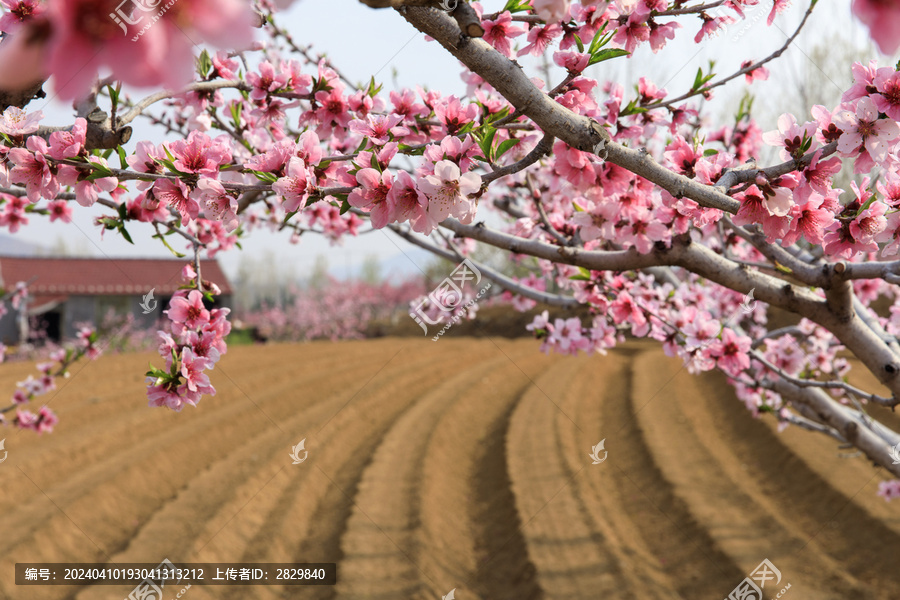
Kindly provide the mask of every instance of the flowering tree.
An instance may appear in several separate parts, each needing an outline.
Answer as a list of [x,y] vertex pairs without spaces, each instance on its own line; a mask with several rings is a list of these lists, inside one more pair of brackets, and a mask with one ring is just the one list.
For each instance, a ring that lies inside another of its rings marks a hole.
[[[478,3],[453,0],[360,0],[373,8],[392,8],[415,29],[428,35],[465,66],[466,98],[410,88],[383,94],[376,80],[359,87],[279,27],[277,9],[290,2],[224,0],[0,0],[7,11],[0,21],[1,110],[0,223],[14,230],[34,214],[67,221],[73,203],[109,207],[97,225],[127,237],[129,221],[151,222],[161,243],[181,236],[195,255],[229,249],[256,228],[283,230],[294,239],[315,232],[335,240],[379,227],[446,258],[460,260],[477,243],[504,249],[517,258],[533,257],[534,277],[515,279],[480,264],[481,273],[514,296],[564,307],[587,306],[591,321],[538,319],[529,327],[549,351],[603,353],[629,334],[658,340],[692,372],[721,369],[749,409],[849,443],[898,477],[900,466],[890,455],[900,436],[867,415],[868,409],[893,409],[900,401],[900,261],[894,258],[900,249],[900,73],[890,66],[850,64],[854,82],[837,106],[811,106],[809,115],[783,115],[776,131],[762,133],[744,104],[734,123],[708,128],[697,102],[735,79],[765,79],[767,64],[783,54],[818,6],[811,0],[798,28],[779,50],[724,77],[701,71],[690,88],[673,95],[642,78],[634,97],[615,81],[600,82],[584,74],[589,65],[624,59],[641,44],[661,53],[677,34],[693,35],[699,45],[760,0],[510,0],[490,14]],[[159,349],[166,365],[147,374],[150,403],[177,409],[214,392],[205,373],[226,350],[227,310],[207,310],[203,300],[216,294],[194,262],[185,268],[186,287],[170,304],[171,334],[161,334]],[[900,6],[883,0],[853,0],[853,10],[885,54],[900,47]],[[46,86],[74,104],[74,123],[62,128],[42,126],[42,113],[27,108]],[[545,56],[567,72],[554,86],[532,77],[515,59],[523,55]],[[167,130],[177,141],[130,145],[131,123],[141,117]],[[887,389],[864,390],[848,382],[849,353]],[[797,326],[768,327],[767,306],[796,314]],[[832,182],[844,165],[861,179],[843,191]],[[756,164],[763,143],[780,149],[779,163]],[[486,227],[478,212],[492,210],[506,218],[504,227]],[[770,26],[789,2],[774,0],[768,19]],[[900,495],[900,480],[881,485],[884,496]],[[872,310],[879,297],[892,303],[889,315]],[[122,86],[154,87],[160,91],[131,95]]]
[[362,281],[340,281],[330,277],[319,289],[300,290],[293,287],[288,289],[289,301],[270,306],[265,303],[261,307],[248,310],[246,315],[237,314],[242,324],[254,328],[263,338],[284,341],[306,341],[318,339],[342,340],[363,338],[369,325],[376,320],[389,321],[405,308],[411,298],[422,292],[421,282],[408,281],[396,286],[388,283],[373,284]]

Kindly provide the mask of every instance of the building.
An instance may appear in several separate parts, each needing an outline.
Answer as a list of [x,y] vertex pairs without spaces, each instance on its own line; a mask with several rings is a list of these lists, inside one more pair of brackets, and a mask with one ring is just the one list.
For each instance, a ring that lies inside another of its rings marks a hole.
[[[28,283],[29,297],[27,316],[35,318],[51,340],[58,341],[74,337],[77,331],[76,324],[86,322],[98,325],[111,309],[119,315],[133,314],[136,324],[150,328],[156,326],[174,293],[182,283],[181,270],[188,261],[184,259],[128,259],[0,256],[0,286],[8,292],[14,290],[19,281]],[[218,263],[213,260],[200,261],[203,280],[216,284],[223,292],[216,300],[216,306],[231,307],[232,289]],[[8,305],[9,310],[0,320],[0,341],[8,345],[19,343],[25,319]],[[152,291],[154,296],[144,304],[144,298]]]

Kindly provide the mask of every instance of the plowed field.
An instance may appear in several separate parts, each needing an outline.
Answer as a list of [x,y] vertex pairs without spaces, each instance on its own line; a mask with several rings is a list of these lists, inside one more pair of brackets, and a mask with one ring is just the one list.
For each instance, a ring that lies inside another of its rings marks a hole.
[[[781,570],[782,582],[765,586],[767,600],[789,584],[787,600],[900,599],[900,502],[888,503],[874,494],[883,474],[834,440],[791,428],[779,434],[772,419],[754,420],[718,375],[693,377],[655,346],[631,343],[603,357],[550,357],[540,354],[534,341],[446,338],[437,343],[417,338],[232,348],[211,375],[219,394],[179,413],[146,407],[142,382],[150,354],[107,356],[79,367],[51,399],[62,422],[51,435],[0,429],[10,455],[0,466],[0,598],[102,600],[126,598],[133,586],[15,586],[12,569],[16,562],[283,562],[336,562],[338,583],[330,587],[192,586],[183,599],[438,599],[455,589],[456,600],[723,599],[765,558]],[[10,390],[32,367],[18,364],[0,368],[0,390]],[[305,438],[308,459],[292,465],[290,448]],[[605,438],[604,462],[592,465],[590,449]],[[171,600],[180,589],[167,586],[163,600]]]

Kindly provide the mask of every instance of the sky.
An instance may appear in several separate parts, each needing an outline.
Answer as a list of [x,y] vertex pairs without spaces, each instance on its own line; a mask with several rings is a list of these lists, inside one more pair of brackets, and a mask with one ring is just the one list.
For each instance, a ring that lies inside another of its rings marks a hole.
[[[354,0],[297,0],[289,11],[280,14],[280,23],[287,26],[298,43],[313,45],[313,52],[322,52],[352,80],[362,82],[373,76],[387,91],[416,85],[462,96],[466,89],[459,77],[464,67],[435,42],[429,42],[398,14],[390,9],[371,9]],[[626,87],[626,98],[639,77],[646,77],[677,96],[689,88],[699,67],[707,69],[709,60],[716,59],[718,74],[735,72],[744,59],[761,59],[780,47],[797,26],[808,4],[798,0],[769,27],[765,25],[772,1],[760,0],[760,6],[747,8],[747,20],[735,24],[716,38],[697,45],[692,40],[700,25],[699,19],[682,19],[685,29],[656,56],[645,45],[632,56],[594,66],[588,75],[621,82]],[[288,235],[258,229],[241,242],[244,254],[253,257],[271,257],[299,277],[309,276],[319,256],[325,256],[334,274],[341,276],[358,273],[366,257],[375,256],[383,264],[383,271],[418,273],[432,260],[428,254],[387,232],[377,231],[355,238],[347,238],[337,247],[318,236],[305,235],[297,246],[288,243]],[[841,35],[857,46],[867,42],[866,30],[850,17],[850,0],[831,0],[819,3],[803,33],[783,57],[772,63],[770,81],[754,84],[751,90],[764,108],[760,124],[764,130],[773,129],[779,102],[784,102],[785,86],[807,69],[836,89],[848,87],[849,68],[843,81],[835,79],[833,65],[816,64],[814,47]],[[92,220],[109,209],[76,207],[71,227],[35,216],[15,236],[34,245],[53,246],[59,239],[71,250],[99,257],[172,256],[157,240],[149,239],[153,232],[147,224],[131,223],[128,228],[136,244],[132,246],[110,231],[102,235]],[[710,106],[712,114],[731,114],[745,87],[741,77],[717,94]],[[46,124],[70,124],[72,109],[52,98],[30,104],[29,110],[43,109]],[[216,256],[229,276],[236,275],[243,252],[236,250]],[[136,124],[133,138],[126,147],[130,155],[139,139],[162,140],[151,128]],[[522,60],[530,76],[541,76],[538,62]],[[502,8],[503,0],[483,1],[486,13]],[[153,90],[132,90],[132,97],[139,98]],[[552,85],[564,76],[556,69]],[[892,64],[886,57],[880,57],[883,65]]]

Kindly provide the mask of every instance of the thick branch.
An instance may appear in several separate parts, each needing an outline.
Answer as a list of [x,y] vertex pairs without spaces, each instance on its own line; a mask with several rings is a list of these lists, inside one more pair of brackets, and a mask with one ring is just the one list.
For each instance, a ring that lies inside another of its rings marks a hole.
[[838,431],[850,443],[861,450],[873,462],[882,466],[896,476],[900,477],[900,465],[894,464],[889,453],[890,447],[900,443],[900,435],[877,422],[867,422],[865,417],[857,412],[836,402],[822,389],[798,386],[782,378],[772,382],[772,388],[778,393],[794,402],[802,403],[811,409],[820,421]]
[[[491,268],[479,263],[474,264],[482,274],[510,292],[550,305],[566,308],[573,308],[580,305],[575,299],[534,289],[520,284]],[[439,247],[427,241],[422,236],[414,235],[398,224],[392,223],[387,226],[398,235],[409,242],[450,261],[457,261],[461,259],[453,252]]]
[[545,133],[558,138],[574,148],[596,154],[598,146],[606,160],[633,172],[656,184],[676,197],[689,197],[703,206],[736,214],[739,202],[719,191],[664,168],[646,154],[611,141],[607,131],[595,121],[576,114],[554,101],[536,87],[518,65],[508,59],[482,40],[463,37],[454,21],[442,12],[425,8],[406,8],[400,12],[416,28],[439,41],[451,54],[488,82],[519,111],[533,120]]

